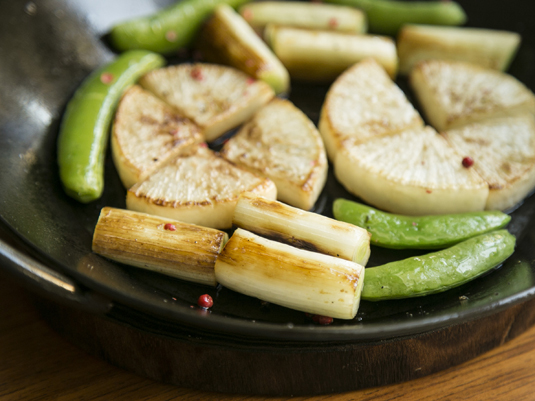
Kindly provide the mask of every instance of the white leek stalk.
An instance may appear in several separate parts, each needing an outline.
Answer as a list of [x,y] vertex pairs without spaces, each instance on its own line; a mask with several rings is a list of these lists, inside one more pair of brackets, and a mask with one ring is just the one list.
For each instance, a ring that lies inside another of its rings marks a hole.
[[364,277],[364,267],[354,262],[314,252],[303,250],[258,236],[245,230],[238,228],[231,237],[216,261],[215,272],[217,281],[226,287],[238,292],[289,308],[315,314],[343,319],[351,319],[355,317],[359,306]]
[[352,261],[365,266],[370,256],[370,234],[364,229],[348,223],[338,221],[312,212],[308,212],[279,202],[248,194],[242,194],[238,200],[234,213],[233,224],[267,238],[286,243],[306,250],[318,252]]
[[413,67],[421,61],[433,59],[464,61],[488,68],[504,71],[509,67],[516,54],[521,42],[521,36],[516,32],[488,29],[446,26],[420,25],[408,25],[402,27],[398,35],[397,43],[400,66],[399,70],[400,74],[409,74]]
[[106,207],[102,210],[94,232],[93,243],[93,251],[110,259],[126,264],[154,271],[185,280],[210,285],[216,285],[214,270],[215,261],[219,253],[228,239],[228,235],[224,232],[218,230],[175,221],[170,219],[127,210]]
[[243,18],[255,29],[262,29],[267,25],[271,23],[279,25],[298,27],[308,29],[314,29],[340,31],[356,33],[365,33],[367,29],[367,21],[365,13],[361,10],[356,8],[329,4],[309,3],[298,1],[263,1],[250,3],[241,7],[239,11]]
[[269,24],[266,28],[264,34],[265,39],[275,54],[287,69],[293,79],[316,82],[331,82],[350,66],[367,58],[373,58],[385,69],[391,78],[395,78],[398,66],[398,60],[395,42],[390,37],[382,36],[354,34],[341,32],[310,30]]

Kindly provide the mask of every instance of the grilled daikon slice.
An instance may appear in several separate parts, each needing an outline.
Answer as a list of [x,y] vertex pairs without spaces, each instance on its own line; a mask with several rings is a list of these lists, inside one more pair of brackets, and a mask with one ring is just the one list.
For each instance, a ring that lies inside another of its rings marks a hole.
[[485,208],[489,210],[503,210],[513,207],[535,189],[535,123],[533,117],[528,117],[515,117],[491,120],[484,122],[471,124],[456,130],[447,131],[443,134],[447,141],[462,155],[470,158],[473,163],[472,168],[489,184],[490,192]]
[[333,84],[329,90],[322,108],[319,125],[319,130],[324,140],[329,159],[334,162],[337,151],[345,144],[351,146],[377,136],[392,134],[408,128],[419,127],[423,125],[423,121],[418,113],[410,103],[403,92],[390,78],[382,67],[372,59],[367,59],[355,65],[342,74]]
[[96,253],[118,262],[153,271],[185,280],[208,285],[216,285],[214,269],[216,259],[228,239],[228,235],[224,232],[142,213],[113,208],[105,207],[101,211],[97,224],[94,231],[92,249]]
[[335,5],[292,1],[264,1],[258,2],[250,3],[240,7],[239,11],[242,16],[255,30],[260,31],[268,24],[273,24],[319,30],[328,30],[358,33],[365,33],[367,29],[367,21],[365,13],[362,10],[351,7]]
[[252,119],[241,128],[239,132],[226,143],[221,152],[222,156],[235,163],[256,173],[272,180],[276,185],[278,199],[297,207],[308,210],[313,207],[325,184],[328,167],[324,145],[319,133],[314,125],[307,116],[289,101],[276,98],[258,111]]
[[510,75],[505,73],[463,62],[439,60],[427,60],[419,63],[412,71],[410,75],[410,82],[422,108],[430,124],[440,131],[456,128],[470,123],[484,120],[489,118],[511,116],[535,113],[535,96],[526,86]]
[[465,61],[496,70],[505,71],[513,59],[521,42],[521,36],[515,32],[488,29],[461,27],[455,27],[424,25],[414,25],[410,24],[403,26],[398,35],[399,73],[408,74],[412,68],[420,61],[434,59]]
[[202,53],[204,59],[210,62],[220,63],[232,66],[248,74],[269,84],[277,94],[289,92],[290,78],[287,70],[266,44],[237,12],[227,5],[219,5],[213,15],[203,26],[197,37],[196,46]]
[[426,215],[455,213],[484,210],[489,191],[487,183],[472,169],[465,168],[462,162],[463,158],[439,135],[430,126],[418,129],[408,130],[391,136],[374,138],[353,147],[347,147],[338,153],[335,163],[335,174],[338,179],[350,192],[376,207],[395,213],[409,215]]
[[397,75],[398,60],[395,43],[391,37],[355,34],[344,32],[322,31],[280,26],[268,25],[264,33],[265,39],[279,59],[288,70],[291,77],[298,80],[327,83],[331,82],[349,67],[358,62],[370,57],[374,58],[387,72],[392,78]]
[[258,176],[229,162],[205,147],[198,147],[187,154],[177,157],[158,170],[144,181],[138,183],[127,191],[126,205],[128,209],[166,217],[193,224],[222,229],[231,228],[234,209],[239,195],[245,192],[251,192],[270,199],[276,199],[276,187],[271,180]]
[[119,103],[112,129],[111,147],[114,163],[122,182],[127,189],[137,182],[143,180],[171,158],[177,155],[187,147],[203,142],[203,137],[199,128],[188,119],[181,116],[165,103],[139,86],[135,85],[126,91]]
[[233,221],[235,225],[264,237],[289,244],[298,248],[322,253],[352,261],[365,266],[370,256],[370,233],[360,227],[286,205],[280,202],[245,194],[239,197],[235,210]]
[[363,266],[347,260],[296,248],[289,245],[266,239],[242,229],[237,229],[231,237],[217,259],[215,266],[215,273],[217,282],[235,291],[276,304],[305,312],[343,319],[351,319],[355,317],[359,306],[365,271]]
[[151,71],[140,79],[139,83],[148,90],[176,109],[181,114],[189,118],[201,127],[207,141],[212,141],[230,129],[249,119],[254,113],[274,96],[274,92],[269,85],[262,81],[256,81],[235,68],[210,64],[198,63],[194,64],[182,64]]

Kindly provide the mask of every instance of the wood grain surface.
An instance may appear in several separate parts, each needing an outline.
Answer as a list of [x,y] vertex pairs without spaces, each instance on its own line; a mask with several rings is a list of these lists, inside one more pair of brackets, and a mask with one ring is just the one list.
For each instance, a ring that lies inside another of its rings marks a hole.
[[[206,400],[283,400],[289,398],[221,394],[198,391],[155,382],[120,369],[85,353],[68,342],[51,329],[39,316],[26,291],[0,272],[0,400]],[[296,400],[504,400],[535,400],[535,326],[516,338],[493,350],[459,366],[409,382],[346,393],[312,397],[297,397]]]

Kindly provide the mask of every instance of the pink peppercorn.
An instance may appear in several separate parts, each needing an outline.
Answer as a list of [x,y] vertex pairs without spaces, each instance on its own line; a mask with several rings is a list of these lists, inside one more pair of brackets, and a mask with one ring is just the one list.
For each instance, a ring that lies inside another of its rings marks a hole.
[[176,231],[176,227],[175,225],[170,223],[166,223],[164,226],[164,229],[167,230],[172,231]]
[[467,168],[471,167],[474,163],[474,160],[470,157],[468,156],[463,158],[462,163],[463,167]]
[[197,67],[194,67],[191,71],[191,73],[190,74],[193,79],[200,81],[204,78],[203,77],[201,69]]
[[203,294],[198,298],[198,302],[199,307],[207,309],[213,306],[213,300],[211,296],[207,294]]
[[100,77],[101,82],[105,84],[110,84],[114,79],[114,75],[110,73],[106,72],[104,73],[102,73]]
[[313,321],[321,325],[328,325],[332,323],[333,322],[333,318],[331,317],[319,315],[313,315],[312,318]]
[[243,10],[242,15],[245,20],[250,21],[253,19],[253,13],[251,9],[247,8]]
[[335,29],[338,25],[338,20],[334,17],[329,20],[328,24],[330,28]]

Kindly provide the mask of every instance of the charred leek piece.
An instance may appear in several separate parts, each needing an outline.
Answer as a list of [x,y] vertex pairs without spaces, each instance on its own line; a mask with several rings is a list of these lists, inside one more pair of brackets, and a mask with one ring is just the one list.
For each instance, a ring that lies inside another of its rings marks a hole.
[[219,253],[228,239],[228,235],[224,232],[217,230],[180,222],[147,214],[114,208],[106,207],[102,210],[94,232],[93,243],[93,252],[122,263],[154,271],[185,280],[208,285],[216,285],[214,270],[215,261]]
[[289,91],[290,84],[289,75],[286,69],[268,47],[242,17],[229,6],[221,5],[216,10],[213,16],[206,23],[198,36],[196,44],[206,61],[229,65],[269,84],[277,94]]
[[398,60],[395,42],[392,38],[384,36],[364,35],[326,31],[315,31],[297,28],[272,25],[267,25],[264,35],[265,40],[271,47],[274,53],[288,70],[292,78],[300,80],[326,83],[332,81],[350,66],[367,58],[373,58],[383,67],[393,79],[397,74]]
[[364,229],[348,223],[343,223],[315,213],[309,212],[275,201],[260,197],[256,197],[250,194],[244,194],[239,199],[234,212],[233,224],[267,238],[286,243],[302,249],[318,252],[352,261],[365,266],[370,256],[370,234]]
[[364,277],[364,267],[356,263],[322,254],[303,250],[258,236],[238,227],[217,259],[215,266],[216,280],[224,286],[238,292],[276,304],[305,312],[343,319],[354,319],[359,306]]
[[253,28],[262,30],[266,25],[273,23],[279,25],[299,27],[309,29],[315,29],[339,31],[358,33],[365,33],[367,29],[367,23],[366,16],[362,10],[351,7],[314,3],[296,2],[264,1],[262,2],[256,2],[242,7],[238,10],[242,16]]

